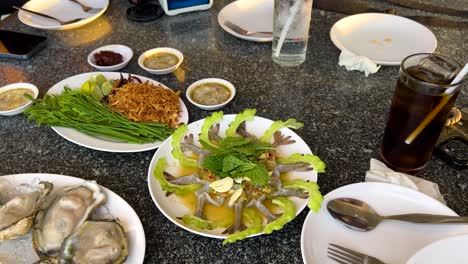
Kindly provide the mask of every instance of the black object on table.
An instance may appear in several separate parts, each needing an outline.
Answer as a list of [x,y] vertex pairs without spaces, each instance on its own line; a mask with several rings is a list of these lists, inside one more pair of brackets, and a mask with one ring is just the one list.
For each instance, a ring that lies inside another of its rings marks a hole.
[[147,0],[130,0],[128,1],[136,6],[131,7],[127,9],[126,15],[128,19],[137,22],[147,22],[155,20],[161,17],[164,13],[162,8],[157,1]]

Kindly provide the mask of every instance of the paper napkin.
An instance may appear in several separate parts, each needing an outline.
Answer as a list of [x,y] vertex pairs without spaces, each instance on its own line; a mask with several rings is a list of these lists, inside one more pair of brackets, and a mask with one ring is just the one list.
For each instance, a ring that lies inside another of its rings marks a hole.
[[379,66],[372,61],[368,58],[364,56],[359,56],[351,52],[344,50],[340,53],[339,59],[339,63],[337,63],[341,66],[345,66],[346,70],[350,71],[353,70],[364,72],[366,77],[370,74],[376,73],[380,68],[382,66]]
[[445,204],[447,204],[440,192],[439,188],[437,184],[417,177],[402,173],[396,172],[387,167],[384,163],[375,159],[370,159],[370,170],[366,172],[365,181],[368,182],[385,182],[389,183],[396,184],[409,188],[422,192],[436,199]]

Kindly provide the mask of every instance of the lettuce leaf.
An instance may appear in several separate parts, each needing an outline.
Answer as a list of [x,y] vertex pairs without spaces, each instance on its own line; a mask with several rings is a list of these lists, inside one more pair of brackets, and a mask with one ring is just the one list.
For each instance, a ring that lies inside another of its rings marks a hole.
[[154,169],[153,174],[154,178],[158,181],[161,187],[164,191],[174,193],[177,195],[184,195],[195,192],[196,191],[202,187],[202,185],[201,184],[197,184],[179,185],[173,184],[167,181],[163,174],[165,169],[167,168],[167,162],[165,158],[160,158],[162,159],[159,159]]
[[298,180],[294,180],[283,182],[282,184],[283,188],[288,189],[297,190],[301,189],[307,191],[309,195],[309,199],[308,206],[311,210],[317,213],[319,211],[323,197],[320,192],[318,184],[314,182],[307,182],[303,180],[300,180],[296,179]]
[[226,131],[226,136],[229,137],[234,137],[238,128],[241,124],[242,122],[246,121],[251,120],[254,118],[256,113],[256,109],[246,109],[241,113],[236,115],[235,120],[230,123],[229,127]]
[[280,217],[273,221],[265,225],[264,232],[266,234],[270,234],[274,231],[276,231],[282,229],[284,225],[291,221],[295,218],[296,214],[296,210],[293,202],[288,199],[289,198],[283,197],[277,197],[272,199],[272,203],[277,205],[283,209],[283,213]]
[[261,142],[270,142],[270,140],[273,136],[275,132],[283,128],[291,128],[298,129],[304,126],[304,124],[297,121],[296,119],[291,118],[286,121],[280,121],[282,120],[275,121],[260,139]]
[[219,111],[214,113],[210,116],[206,118],[203,124],[201,129],[201,133],[199,137],[200,142],[203,141],[205,145],[206,144],[212,147],[217,148],[218,148],[216,145],[212,144],[209,138],[209,132],[211,127],[218,122],[222,120],[223,116],[223,112]]
[[286,164],[303,162],[311,164],[315,171],[319,173],[321,173],[325,172],[326,165],[318,156],[310,154],[304,154],[296,153],[286,158],[280,158],[276,161],[281,164]]
[[181,144],[180,146],[181,141],[188,130],[188,126],[186,124],[179,126],[176,130],[172,135],[172,140],[171,144],[173,148],[172,153],[173,157],[178,160],[181,165],[185,167],[190,167],[194,168],[198,167],[197,164],[197,160],[188,157],[184,155],[183,151],[181,149]]
[[229,236],[223,241],[223,245],[245,239],[246,238],[252,235],[262,232],[263,226],[263,221],[262,217],[259,216],[253,208],[244,208],[243,213],[243,215],[250,224],[250,226],[246,229],[242,231],[236,233]]

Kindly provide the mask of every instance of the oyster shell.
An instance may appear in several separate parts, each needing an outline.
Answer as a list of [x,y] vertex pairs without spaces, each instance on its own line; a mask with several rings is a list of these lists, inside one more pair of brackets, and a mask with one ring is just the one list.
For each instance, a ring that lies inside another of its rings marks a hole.
[[62,190],[47,207],[39,212],[36,218],[33,230],[33,246],[39,256],[53,257],[58,256],[63,241],[79,227],[82,223],[86,221],[96,208],[105,202],[107,198],[106,194],[102,191],[99,185],[94,181],[85,181],[82,185]]
[[36,214],[52,189],[54,184],[45,181],[41,181],[30,191],[23,193],[17,195],[0,207],[0,241],[14,238],[26,234],[30,229],[33,224],[33,221]]
[[65,240],[59,258],[59,264],[70,264],[68,263],[79,264],[83,263],[90,264],[101,264],[105,263],[110,264],[119,264],[124,262],[128,255],[128,242],[124,231],[121,225],[115,221],[111,220],[97,220],[95,221],[87,221],[80,226],[76,231]]

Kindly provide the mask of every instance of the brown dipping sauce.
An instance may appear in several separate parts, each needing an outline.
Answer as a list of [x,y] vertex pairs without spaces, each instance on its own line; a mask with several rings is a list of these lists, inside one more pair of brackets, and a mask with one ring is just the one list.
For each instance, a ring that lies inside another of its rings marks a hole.
[[119,64],[123,62],[123,56],[120,54],[112,51],[108,51],[104,50],[94,54],[94,58],[97,66],[111,66]]

